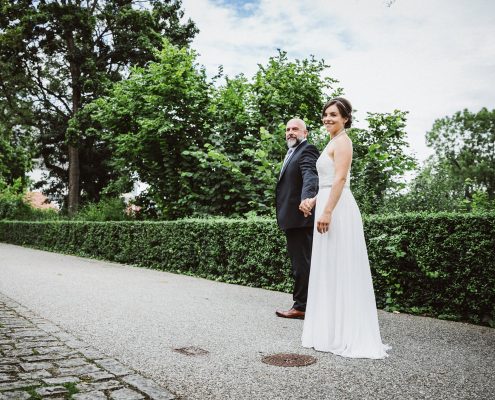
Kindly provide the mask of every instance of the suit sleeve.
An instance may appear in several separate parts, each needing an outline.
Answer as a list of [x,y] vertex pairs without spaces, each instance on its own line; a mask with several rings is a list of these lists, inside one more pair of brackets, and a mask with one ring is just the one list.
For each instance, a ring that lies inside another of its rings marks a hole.
[[308,145],[303,151],[301,155],[300,161],[299,165],[303,181],[301,195],[301,201],[307,198],[311,198],[315,196],[318,192],[318,177],[316,167],[316,162],[319,156],[319,152],[314,145]]

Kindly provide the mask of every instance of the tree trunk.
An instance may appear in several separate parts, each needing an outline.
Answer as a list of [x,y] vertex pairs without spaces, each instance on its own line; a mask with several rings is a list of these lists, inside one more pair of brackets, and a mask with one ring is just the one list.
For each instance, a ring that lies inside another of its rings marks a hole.
[[69,174],[68,197],[68,211],[69,215],[73,215],[77,212],[79,205],[80,183],[79,185],[80,174],[79,157],[79,153],[78,148],[72,145],[69,145]]
[[[80,173],[79,152],[76,143],[69,141],[68,151],[69,153],[69,166],[68,199],[68,212],[70,216],[74,215],[78,210],[80,198]],[[74,117],[79,109],[81,104],[80,69],[77,58],[76,49],[72,32],[68,32],[67,37],[68,58],[70,65],[72,96],[72,117]]]

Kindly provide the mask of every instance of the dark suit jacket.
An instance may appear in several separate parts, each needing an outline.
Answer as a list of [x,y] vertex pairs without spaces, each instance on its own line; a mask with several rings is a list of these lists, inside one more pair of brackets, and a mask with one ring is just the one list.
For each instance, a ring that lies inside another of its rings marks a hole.
[[319,156],[319,152],[315,146],[305,141],[298,145],[291,157],[282,170],[276,188],[276,207],[277,221],[280,228],[285,231],[292,228],[311,227],[314,225],[314,214],[306,218],[302,212],[298,208],[301,201],[307,198],[314,197],[318,191],[318,177],[316,167],[316,161]]

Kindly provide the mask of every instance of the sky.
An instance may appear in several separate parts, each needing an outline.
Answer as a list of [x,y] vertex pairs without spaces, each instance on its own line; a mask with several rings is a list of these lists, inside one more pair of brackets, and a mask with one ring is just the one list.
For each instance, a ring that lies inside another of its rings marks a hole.
[[409,153],[422,162],[433,152],[426,146],[425,135],[435,120],[465,109],[475,112],[484,107],[495,109],[495,1],[487,0],[181,0],[185,17],[193,19],[200,31],[191,45],[199,53],[198,62],[205,66],[210,77],[216,75],[220,64],[228,77],[243,73],[249,78],[258,70],[258,64],[265,65],[270,57],[277,55],[277,48],[286,51],[290,60],[309,58],[311,54],[330,65],[329,75],[336,79],[355,109],[359,127],[365,127],[366,112],[391,112],[396,109],[409,112],[406,130],[410,147]]

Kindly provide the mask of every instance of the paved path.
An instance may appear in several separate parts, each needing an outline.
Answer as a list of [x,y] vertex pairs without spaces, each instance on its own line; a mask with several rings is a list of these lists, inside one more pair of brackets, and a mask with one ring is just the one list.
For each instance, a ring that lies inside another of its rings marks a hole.
[[87,344],[78,340],[72,335],[63,331],[57,326],[37,316],[21,305],[0,293],[0,351],[2,355],[0,362],[0,400],[27,400],[33,398],[70,398],[76,400],[140,400],[144,399],[173,400],[175,395],[151,380],[145,378],[116,360],[107,357]]
[[[471,399],[493,399],[495,391],[495,330],[485,327],[406,315],[378,312],[383,340],[394,347],[386,360],[352,360],[299,347],[303,321],[284,320],[274,316],[274,308],[290,306],[292,297],[288,294],[209,281],[202,279],[34,250],[0,243],[0,290],[8,319],[26,316],[28,321],[68,332],[68,337],[76,338],[79,344],[74,349],[72,339],[59,339],[76,353],[90,345],[99,353],[92,358],[84,358],[87,363],[111,374],[110,365],[119,365],[130,370],[127,375],[101,381],[117,380],[120,390],[132,390],[146,398],[154,398],[138,387],[125,382],[125,376],[135,376],[164,388],[163,393],[186,399]],[[317,362],[309,367],[285,368],[266,365],[260,361],[264,355],[288,352],[316,356]],[[5,350],[29,348],[19,336],[19,342],[0,350],[3,359],[7,358]],[[205,353],[188,355],[175,350],[189,347],[204,349]],[[102,356],[109,360],[105,366],[98,362]],[[75,354],[66,354],[66,360],[80,357]],[[0,393],[7,393],[0,385]],[[53,360],[56,368],[62,367]]]

